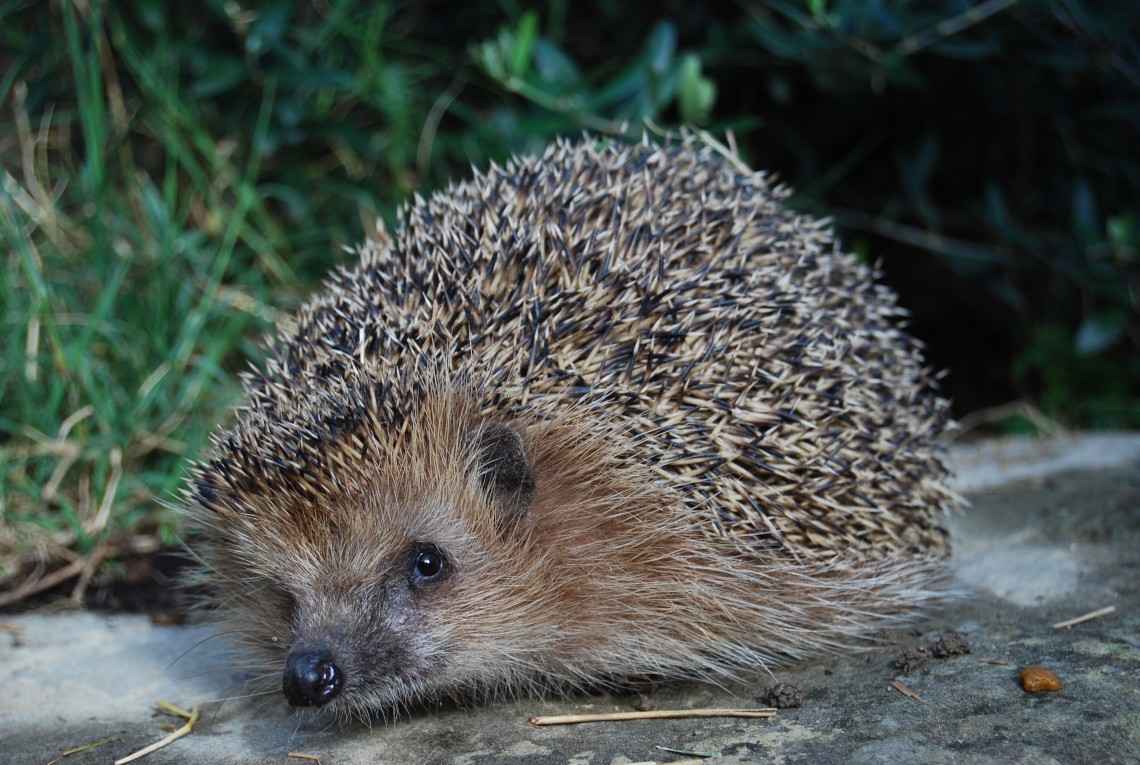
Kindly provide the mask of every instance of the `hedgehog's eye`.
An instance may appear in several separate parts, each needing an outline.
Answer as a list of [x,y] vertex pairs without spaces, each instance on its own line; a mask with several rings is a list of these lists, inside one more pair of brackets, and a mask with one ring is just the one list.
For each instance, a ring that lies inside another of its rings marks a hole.
[[414,584],[425,584],[436,581],[443,577],[447,569],[447,560],[441,551],[433,545],[417,545],[413,558],[411,576]]

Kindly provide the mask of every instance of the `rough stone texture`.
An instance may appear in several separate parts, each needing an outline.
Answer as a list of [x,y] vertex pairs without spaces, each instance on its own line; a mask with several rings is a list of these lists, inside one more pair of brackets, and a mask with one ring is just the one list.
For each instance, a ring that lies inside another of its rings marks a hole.
[[[20,637],[0,633],[0,669],[6,677],[0,704],[0,759],[11,764],[48,763],[64,749],[116,736],[119,740],[63,760],[63,765],[110,762],[164,736],[161,725],[174,719],[155,712],[153,701],[160,698],[181,706],[203,701],[203,719],[195,733],[140,761],[144,763],[303,763],[289,752],[320,754],[325,765],[404,763],[475,765],[493,763],[602,765],[686,759],[657,747],[721,755],[701,762],[840,763],[1136,763],[1140,758],[1140,435],[1039,443],[992,442],[955,451],[963,486],[975,506],[953,522],[961,599],[914,630],[891,635],[882,651],[818,661],[754,677],[730,692],[701,684],[666,688],[648,696],[651,707],[743,706],[776,680],[804,688],[804,707],[780,711],[773,721],[718,719],[625,722],[538,729],[526,723],[529,715],[632,709],[640,704],[636,695],[502,703],[471,710],[442,710],[387,724],[334,724],[288,710],[279,696],[243,700],[209,628],[152,626],[143,618],[74,612],[0,617],[0,621],[24,628]],[[926,645],[951,630],[966,634],[974,654],[934,659],[904,676],[892,658],[905,646]],[[1064,684],[1059,693],[1028,694],[1019,687],[1019,670],[1032,664],[1050,667]],[[1111,604],[1114,615],[1064,630],[1051,630],[1052,623]],[[897,679],[928,703],[905,697],[888,684]],[[1020,483],[1001,482],[1001,475],[1018,476]],[[1006,665],[980,663],[980,659],[1008,661]]]

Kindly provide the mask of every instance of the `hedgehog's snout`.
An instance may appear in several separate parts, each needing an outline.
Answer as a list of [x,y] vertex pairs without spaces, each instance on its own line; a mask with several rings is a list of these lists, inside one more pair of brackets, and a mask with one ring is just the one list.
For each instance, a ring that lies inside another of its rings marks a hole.
[[329,702],[339,694],[343,681],[343,672],[333,660],[329,652],[325,649],[301,647],[292,649],[287,656],[283,678],[283,693],[291,706],[321,706]]

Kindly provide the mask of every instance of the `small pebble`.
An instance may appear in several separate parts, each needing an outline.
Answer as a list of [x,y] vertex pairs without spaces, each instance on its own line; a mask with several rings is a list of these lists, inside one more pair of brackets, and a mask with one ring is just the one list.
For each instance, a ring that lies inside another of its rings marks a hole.
[[1043,692],[1058,692],[1061,688],[1061,683],[1058,677],[1053,671],[1041,666],[1033,666],[1021,670],[1020,675],[1021,684],[1025,691],[1032,693]]
[[798,708],[803,706],[803,690],[797,686],[785,683],[781,683],[766,687],[758,698],[759,702],[778,709]]
[[931,647],[931,651],[936,658],[945,658],[958,655],[972,653],[972,649],[967,638],[963,633],[951,632],[942,635]]
[[895,663],[898,668],[905,672],[909,672],[914,670],[923,665],[930,658],[930,651],[923,648],[910,648],[900,652],[895,659]]

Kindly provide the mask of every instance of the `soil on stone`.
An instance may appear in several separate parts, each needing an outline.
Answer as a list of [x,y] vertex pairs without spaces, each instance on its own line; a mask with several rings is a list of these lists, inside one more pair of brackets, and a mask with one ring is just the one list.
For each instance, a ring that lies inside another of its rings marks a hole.
[[[195,599],[193,591],[181,583],[183,576],[196,562],[181,549],[166,549],[152,554],[126,557],[104,564],[92,579],[84,594],[82,606],[96,611],[118,613],[140,613],[149,615],[153,621],[173,624],[185,622],[190,609],[188,604]],[[0,610],[0,614],[16,614],[64,605],[74,605],[70,599],[76,583],[73,579]]]

